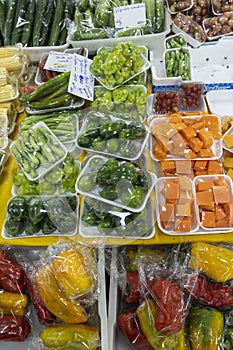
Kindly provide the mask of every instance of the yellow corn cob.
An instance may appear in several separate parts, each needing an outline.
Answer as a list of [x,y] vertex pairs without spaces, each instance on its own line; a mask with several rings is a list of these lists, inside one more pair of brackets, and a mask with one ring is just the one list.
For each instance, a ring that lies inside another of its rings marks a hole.
[[7,84],[1,87],[0,88],[0,93],[1,99],[7,99],[5,100],[10,99],[16,97],[16,90],[14,86],[10,84]]
[[5,46],[7,47],[0,47],[0,58],[10,58],[11,56],[18,55],[22,55],[22,50],[20,48],[14,47],[9,47]]
[[16,56],[0,57],[0,67],[5,67],[9,72],[12,71],[21,70],[22,68],[22,58],[18,55],[14,55]]
[[15,103],[13,101],[11,102],[1,102],[0,104],[0,108],[6,108],[11,111],[15,111],[16,109]]

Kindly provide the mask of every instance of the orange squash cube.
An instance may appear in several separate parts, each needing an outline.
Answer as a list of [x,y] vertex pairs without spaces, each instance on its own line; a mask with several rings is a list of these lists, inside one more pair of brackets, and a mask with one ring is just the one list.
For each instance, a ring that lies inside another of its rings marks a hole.
[[159,214],[160,212],[160,221],[166,221],[164,222],[174,221],[175,215],[174,204],[170,203],[165,203],[160,205]]
[[175,226],[174,231],[183,233],[184,232],[190,232],[191,230],[191,219],[188,217],[183,217],[181,218],[176,218],[175,222]]
[[183,136],[185,138],[188,140],[189,140],[194,137],[196,136],[196,131],[191,127],[193,126],[186,126],[186,127],[180,130],[180,132]]
[[213,211],[215,207],[214,199],[212,190],[208,190],[204,191],[196,192],[196,198],[198,206],[202,209],[207,209]]
[[197,156],[200,158],[212,158],[214,155],[213,151],[212,150],[212,149],[207,148],[209,149],[207,149],[203,148],[201,149],[197,152]]
[[196,160],[194,164],[194,170],[197,171],[201,171],[206,170],[207,166],[207,162],[209,161],[205,160]]
[[212,188],[213,192],[214,200],[216,204],[223,204],[230,203],[230,198],[228,188],[225,186],[213,186]]
[[199,181],[196,185],[196,191],[204,191],[211,190],[212,188],[215,184],[214,180],[206,180],[204,181]]
[[180,204],[177,204],[176,207],[176,216],[182,217],[191,216],[191,207],[190,203],[184,203]]
[[227,217],[229,225],[233,225],[233,203],[227,203],[229,204],[224,204],[223,207]]
[[[189,145],[192,150],[196,153],[197,153],[201,150],[203,146],[203,142],[197,137],[192,137],[189,141]],[[198,157],[198,154],[197,155]]]
[[165,172],[175,172],[176,168],[175,161],[171,160],[164,160],[160,162],[162,169]]
[[177,200],[179,197],[179,184],[176,182],[172,181],[168,180],[170,181],[166,181],[165,188],[166,201],[175,200]]
[[167,155],[167,151],[161,142],[157,141],[156,140],[153,151],[153,155],[159,160],[163,160],[165,159]]
[[203,143],[203,147],[206,148],[208,148],[212,146],[213,142],[213,137],[212,132],[207,130],[204,128],[203,128],[198,132],[198,136]]
[[175,165],[176,163],[176,172],[179,174],[185,174],[190,175],[192,171],[191,161],[189,160],[176,160]]
[[219,174],[223,173],[223,168],[221,163],[217,160],[209,160],[207,166],[207,170],[208,174]]
[[216,226],[215,217],[215,213],[210,211],[205,211],[203,210],[201,214],[201,222],[203,227],[211,228],[215,228]]

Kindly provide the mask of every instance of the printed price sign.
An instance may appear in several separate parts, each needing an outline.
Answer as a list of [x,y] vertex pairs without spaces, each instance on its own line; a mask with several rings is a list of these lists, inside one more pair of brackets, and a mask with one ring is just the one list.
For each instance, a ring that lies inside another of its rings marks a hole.
[[54,51],[50,51],[44,67],[44,69],[46,69],[59,72],[64,72],[71,71],[71,70],[73,63],[73,54],[67,53],[58,52]]
[[114,7],[114,16],[115,28],[133,27],[147,23],[146,22],[146,14],[145,3],[139,3],[137,4],[128,5],[124,6]]
[[94,95],[94,78],[89,69],[90,65],[93,61],[92,60],[78,54],[73,54],[73,64],[70,77],[68,89],[68,92],[75,95],[88,100],[93,101]]

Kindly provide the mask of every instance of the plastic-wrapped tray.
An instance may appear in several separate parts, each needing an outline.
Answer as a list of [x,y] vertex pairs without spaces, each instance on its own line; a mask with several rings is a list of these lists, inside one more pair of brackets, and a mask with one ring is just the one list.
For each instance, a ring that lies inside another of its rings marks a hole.
[[[38,68],[37,69],[35,78],[35,82],[37,85],[41,85],[45,82],[42,80],[43,74],[40,68],[42,62],[48,57],[49,53],[50,52],[45,52],[47,53],[43,53],[40,59]],[[71,54],[75,53],[78,54],[85,56],[83,57],[88,57],[88,50],[85,48],[78,48],[74,49],[66,49],[64,52],[64,53]]]
[[[76,190],[77,192],[90,197],[107,203],[136,213],[142,211],[145,207],[148,199],[154,187],[156,180],[156,175],[145,170],[142,170],[133,164],[126,161],[119,161],[115,158],[109,158],[95,155],[90,157],[81,171],[76,182]],[[140,174],[141,180],[137,182],[136,177]],[[107,172],[103,165],[110,166]],[[125,170],[124,165],[130,169]],[[119,169],[116,171],[115,165]],[[112,178],[110,180],[110,172]],[[134,183],[138,183],[137,187]],[[113,178],[117,176],[115,180]],[[132,176],[132,171],[134,175]],[[113,188],[111,185],[112,182]]]
[[149,135],[148,129],[140,122],[128,121],[117,117],[112,114],[107,118],[100,118],[95,121],[96,112],[93,114],[90,112],[84,121],[78,135],[76,142],[77,147],[97,153],[108,155],[133,161],[139,158],[145,148]]
[[201,176],[196,176],[193,181],[194,183],[195,199],[197,204],[200,226],[200,233],[206,233],[227,232],[232,231],[233,223],[233,202],[232,185],[232,181],[230,177],[226,175],[205,175]]
[[228,36],[233,34],[233,30],[231,24],[233,20],[233,13],[227,14],[226,16],[223,12],[223,14],[207,18],[203,20],[202,25],[206,33],[208,41],[218,40],[222,37]]
[[190,80],[192,79],[191,72],[191,60],[189,50],[186,46],[181,48],[169,49],[165,50],[163,55],[163,59],[165,66],[165,77],[168,78],[181,77],[181,79],[185,81]]
[[80,98],[79,101],[77,101],[73,103],[68,106],[54,108],[46,109],[40,109],[34,110],[29,107],[26,107],[26,112],[29,114],[42,114],[50,112],[58,111],[69,110],[74,110],[82,107],[85,103],[84,99]]
[[166,0],[166,5],[169,12],[169,13],[174,15],[175,14],[179,12],[188,11],[191,7],[192,9],[193,4],[193,0],[184,1],[182,0],[175,0],[177,1],[171,0]]
[[164,49],[172,49],[176,48],[183,47],[187,46],[187,41],[183,33],[176,33],[178,34],[171,35],[166,37],[164,41]]
[[[30,131],[24,133],[24,137],[30,136],[30,133],[34,133],[38,132],[37,129],[40,130],[43,136],[43,148],[41,148],[36,142],[31,150],[32,144],[30,144],[23,142],[21,138],[13,142],[10,147],[10,150],[19,166],[20,166],[29,180],[35,181],[37,180],[48,172],[54,167],[64,160],[67,155],[67,151],[63,144],[59,140],[43,122],[39,122],[33,126]],[[27,162],[27,166],[25,167],[25,162]],[[33,164],[34,168],[31,165]]]
[[172,32],[176,34],[181,33],[184,35],[187,41],[192,47],[196,48],[205,43],[206,39],[207,39],[206,34],[202,26],[200,25],[195,21],[191,19],[187,16],[180,12],[176,14],[176,15],[172,22]]
[[[107,89],[109,90],[113,90],[123,84],[125,84],[131,80],[132,79],[133,79],[140,74],[146,71],[150,68],[150,63],[148,59],[143,55],[141,53],[140,57],[141,59],[144,63],[142,67],[137,73],[133,73],[129,78],[123,80],[122,83],[122,84],[115,84],[112,86],[107,85],[102,76],[98,76],[93,73],[92,64],[90,66],[90,70],[95,79],[103,86]],[[107,76],[105,78],[107,81]]]
[[[90,199],[88,196],[83,198],[79,223],[79,232],[83,237],[90,238],[98,237],[136,239],[148,239],[153,237],[155,230],[154,213],[151,200],[149,199],[144,209],[138,213],[133,213],[97,200]],[[92,223],[88,225],[88,221],[94,217],[96,218],[96,225]]]
[[222,146],[221,123],[219,116],[207,115],[202,116],[182,117],[171,123],[169,118],[166,117],[153,119],[150,124],[150,129],[151,133],[150,138],[150,152],[152,160],[161,160],[170,159],[174,160],[183,159],[196,159],[194,160],[203,159],[219,159],[222,154]]
[[164,177],[158,178],[155,188],[156,188],[156,203],[157,223],[162,232],[171,235],[179,235],[195,233],[199,227],[199,222],[195,200],[194,191],[191,178],[179,176],[181,177]]
[[[54,195],[50,196],[46,195],[17,196],[11,197],[7,204],[7,211],[2,231],[2,237],[7,239],[31,237],[62,236],[71,236],[77,234],[78,228],[79,196],[72,194],[65,195]],[[17,209],[20,210],[21,220],[14,221],[14,214]]]
[[0,150],[5,150],[8,145],[8,120],[6,115],[5,114],[1,114],[3,115],[0,115]]
[[82,46],[87,47],[89,54],[94,54],[100,47],[107,46],[112,46],[118,42],[125,42],[132,41],[139,45],[144,45],[150,50],[157,49],[158,45],[163,45],[163,42],[166,36],[170,31],[171,17],[168,11],[165,11],[165,23],[164,30],[160,33],[150,34],[138,36],[131,36],[115,38],[111,38],[92,40],[75,40],[73,35],[70,30],[67,38],[67,42],[75,48]]
[[213,14],[218,15],[220,15],[224,13],[224,12],[228,12],[228,13],[233,11],[233,5],[231,1],[227,0],[221,0],[223,1],[215,0],[211,0],[212,10]]

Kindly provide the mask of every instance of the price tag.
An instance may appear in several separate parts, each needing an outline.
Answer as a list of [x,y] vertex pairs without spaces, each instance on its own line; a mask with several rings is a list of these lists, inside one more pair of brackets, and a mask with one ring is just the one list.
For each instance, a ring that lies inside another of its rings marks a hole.
[[73,54],[69,53],[58,52],[54,51],[50,51],[44,67],[44,69],[47,69],[52,71],[63,72],[71,71],[73,63]]
[[93,101],[94,97],[94,78],[89,68],[91,63],[94,61],[78,54],[73,54],[73,64],[70,77],[68,89],[68,92],[75,95],[88,100]]
[[146,22],[146,14],[145,3],[139,3],[137,4],[128,5],[124,6],[114,7],[114,16],[115,28],[133,27],[147,23]]

